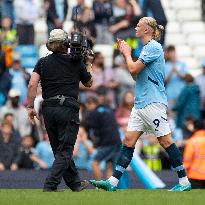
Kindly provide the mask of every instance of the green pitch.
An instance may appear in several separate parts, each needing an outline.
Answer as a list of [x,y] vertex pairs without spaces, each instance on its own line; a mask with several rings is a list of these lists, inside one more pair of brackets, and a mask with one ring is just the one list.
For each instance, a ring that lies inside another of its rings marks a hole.
[[205,204],[205,192],[202,190],[193,190],[189,192],[172,193],[165,190],[144,190],[140,189],[124,190],[119,190],[116,192],[108,192],[101,190],[87,190],[77,193],[72,192],[68,190],[64,192],[60,193],[45,193],[41,190],[27,189],[9,189],[0,189],[0,205],[156,205],[192,205]]

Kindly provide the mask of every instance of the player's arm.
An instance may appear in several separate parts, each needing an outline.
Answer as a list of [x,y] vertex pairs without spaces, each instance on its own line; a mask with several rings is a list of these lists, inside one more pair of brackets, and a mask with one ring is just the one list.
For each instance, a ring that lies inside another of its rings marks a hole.
[[131,55],[124,55],[127,65],[128,70],[135,81],[135,79],[136,75],[146,66],[141,62],[143,61],[138,60],[134,62],[132,59]]

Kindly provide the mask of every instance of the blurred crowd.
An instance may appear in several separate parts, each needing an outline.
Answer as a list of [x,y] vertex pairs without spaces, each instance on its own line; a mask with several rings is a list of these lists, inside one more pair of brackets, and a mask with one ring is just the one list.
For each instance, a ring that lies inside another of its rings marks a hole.
[[[54,159],[42,117],[41,108],[42,98],[40,85],[35,102],[35,108],[38,114],[39,118],[35,125],[31,125],[28,120],[26,108],[27,102],[27,87],[30,75],[23,66],[18,53],[15,49],[17,45],[34,45],[35,41],[34,22],[40,17],[45,16],[48,29],[48,33],[55,28],[62,28],[65,21],[70,15],[70,20],[74,22],[79,30],[84,29],[89,37],[96,44],[113,44],[114,53],[112,66],[106,66],[106,60],[101,52],[96,52],[93,64],[93,86],[89,89],[80,84],[79,100],[81,105],[80,112],[80,119],[81,123],[74,151],[74,157],[76,164],[79,169],[93,170],[95,178],[101,178],[100,170],[106,170],[109,176],[112,166],[102,160],[99,164],[92,160],[100,147],[109,147],[112,143],[118,145],[123,138],[134,102],[134,82],[127,70],[125,61],[115,48],[114,42],[118,37],[126,40],[133,49],[133,58],[137,58],[142,47],[140,40],[135,37],[134,27],[142,16],[153,16],[165,29],[161,42],[164,48],[166,62],[165,73],[165,83],[169,105],[168,114],[174,140],[183,152],[185,148],[185,159],[189,161],[190,149],[186,149],[196,132],[200,131],[204,134],[205,104],[205,59],[201,64],[201,74],[195,77],[190,74],[189,66],[177,58],[176,50],[174,45],[165,45],[164,38],[166,31],[167,20],[160,0],[93,0],[92,7],[88,7],[84,0],[77,0],[75,6],[69,10],[68,0],[44,0],[41,8],[32,0],[0,0],[1,16],[0,39],[0,170],[9,169],[13,170],[22,169],[49,169]],[[140,154],[142,158],[149,167],[155,171],[159,171],[163,169],[170,169],[170,165],[166,155],[157,142],[156,137],[146,132],[136,146],[136,153]],[[205,151],[205,142],[203,148]],[[205,141],[205,133],[203,136]]]

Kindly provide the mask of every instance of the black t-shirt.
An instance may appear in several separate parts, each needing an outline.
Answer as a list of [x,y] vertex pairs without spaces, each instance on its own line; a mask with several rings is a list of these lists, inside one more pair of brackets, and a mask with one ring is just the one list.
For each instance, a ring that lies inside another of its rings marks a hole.
[[73,97],[76,99],[78,98],[79,88],[79,82],[81,81],[83,84],[88,82],[91,78],[91,76],[89,72],[87,72],[86,67],[82,60],[72,60],[69,55],[62,54],[58,53],[54,53],[52,54],[47,56],[43,58],[39,59],[33,71],[34,72],[38,73],[40,76],[41,83],[42,89],[42,95],[43,99],[45,99],[56,96],[57,95],[61,95]]

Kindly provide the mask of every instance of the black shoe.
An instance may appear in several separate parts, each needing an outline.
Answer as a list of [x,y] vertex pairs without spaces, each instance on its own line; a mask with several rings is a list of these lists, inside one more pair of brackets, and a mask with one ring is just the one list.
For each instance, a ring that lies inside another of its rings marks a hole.
[[45,188],[44,187],[43,192],[64,192],[66,190],[62,189],[53,189]]
[[81,185],[77,187],[70,187],[70,189],[74,192],[79,192],[85,189],[85,187],[86,189],[89,184],[90,183],[86,180],[82,180],[84,181],[81,181]]

